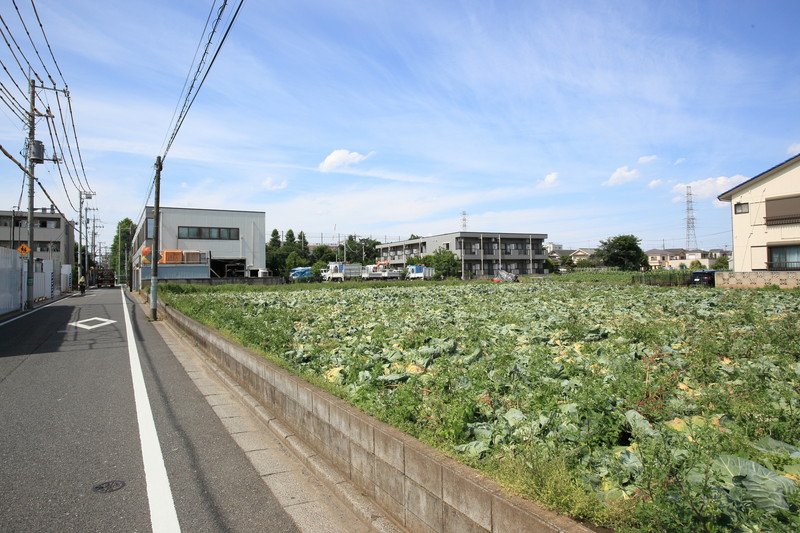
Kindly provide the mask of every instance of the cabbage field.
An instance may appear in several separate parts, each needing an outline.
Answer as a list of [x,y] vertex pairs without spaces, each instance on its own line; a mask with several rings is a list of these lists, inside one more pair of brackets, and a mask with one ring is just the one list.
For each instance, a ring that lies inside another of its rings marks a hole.
[[383,420],[486,473],[519,494],[578,518],[622,530],[679,531],[800,531],[800,291],[687,289],[536,280],[517,284],[406,284],[294,290],[277,288],[166,286],[162,300]]

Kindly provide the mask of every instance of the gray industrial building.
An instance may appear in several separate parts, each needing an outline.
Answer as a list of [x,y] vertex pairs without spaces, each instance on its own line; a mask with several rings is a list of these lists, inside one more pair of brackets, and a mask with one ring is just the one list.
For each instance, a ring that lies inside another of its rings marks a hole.
[[543,244],[548,234],[532,233],[495,233],[462,231],[383,244],[377,246],[381,259],[387,261],[394,267],[405,267],[408,258],[429,255],[440,249],[451,250],[462,263],[463,278],[473,278],[491,276],[502,270],[521,275],[536,273],[544,273],[544,263],[546,256]]
[[[56,265],[71,265],[74,261],[75,248],[74,225],[52,207],[37,209],[33,212],[34,232],[33,255],[35,259],[48,260],[54,260]],[[19,245],[28,243],[28,211],[7,211],[0,211],[0,247],[16,249]]]
[[[160,207],[159,279],[190,279],[242,277],[251,269],[263,270],[266,262],[265,241],[265,212],[169,207]],[[154,232],[154,207],[148,206],[143,213],[134,232],[131,245],[132,251],[133,287],[138,290],[150,277],[151,254]]]

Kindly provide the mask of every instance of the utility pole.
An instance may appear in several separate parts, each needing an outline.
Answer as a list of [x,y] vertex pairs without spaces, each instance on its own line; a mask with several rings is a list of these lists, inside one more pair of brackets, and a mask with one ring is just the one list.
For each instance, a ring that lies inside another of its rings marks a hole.
[[29,250],[27,260],[27,294],[26,305],[27,309],[33,309],[34,293],[34,213],[34,176],[35,164],[34,160],[35,138],[35,80],[29,79],[29,91],[30,103],[28,131],[28,148],[27,152],[28,164],[28,179],[29,183],[28,196],[28,246]]
[[[151,318],[153,321],[157,320],[157,295],[158,273],[159,245],[160,231],[159,232],[160,220],[160,181],[162,166],[162,161],[161,156],[157,156],[155,166],[155,182],[154,205],[154,235],[152,249],[152,259],[150,296]],[[146,220],[145,222],[145,232],[146,230]]]
[[117,280],[121,285],[120,265],[120,261],[121,253],[120,255],[121,243],[121,223],[118,223],[117,248],[118,248],[117,253],[117,263],[116,276]]

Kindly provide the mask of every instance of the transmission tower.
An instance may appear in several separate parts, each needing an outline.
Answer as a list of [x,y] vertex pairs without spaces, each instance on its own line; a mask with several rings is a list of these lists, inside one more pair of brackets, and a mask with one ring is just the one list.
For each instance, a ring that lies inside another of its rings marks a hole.
[[468,223],[468,215],[466,211],[462,211],[461,216],[461,230],[463,231],[467,231]]
[[694,212],[691,186],[686,186],[686,250],[692,250],[697,249],[696,233],[695,228],[695,217]]

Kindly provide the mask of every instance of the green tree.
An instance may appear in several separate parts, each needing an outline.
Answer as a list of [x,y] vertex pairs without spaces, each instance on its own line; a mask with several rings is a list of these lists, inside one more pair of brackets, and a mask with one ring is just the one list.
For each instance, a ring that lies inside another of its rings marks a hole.
[[461,265],[456,255],[451,251],[440,248],[431,255],[431,266],[435,268],[436,272],[436,276],[442,279],[449,277],[461,276]]
[[349,262],[360,262],[363,264],[372,264],[379,256],[377,246],[380,242],[370,238],[359,238],[355,235],[349,235],[344,243],[339,246],[339,254],[340,258],[346,257]]
[[550,274],[558,272],[558,268],[552,260],[550,257],[546,258],[544,263],[544,267]]
[[298,250],[303,257],[307,259],[310,257],[310,251],[307,239],[305,233],[302,231],[300,231],[297,236]]
[[420,236],[412,233],[409,237],[408,240],[413,240],[422,238]]
[[285,258],[283,274],[288,277],[290,270],[297,267],[309,266],[308,260],[302,256],[299,252],[295,250],[289,253]]
[[574,268],[576,265],[574,261],[571,256],[567,255],[565,255],[560,257],[560,264],[562,267],[569,268]]
[[310,260],[314,262],[322,262],[326,264],[329,262],[336,260],[336,253],[334,249],[327,245],[320,244],[314,248],[310,255]]
[[312,264],[312,271],[316,280],[321,278],[321,271],[328,267],[328,261],[319,260]]
[[600,242],[600,246],[595,255],[600,260],[607,266],[620,268],[622,270],[639,270],[643,267],[646,267],[648,263],[646,255],[639,245],[641,241],[635,235],[619,235]]
[[117,229],[111,247],[109,262],[110,268],[116,273],[118,273],[118,282],[127,282],[129,275],[129,266],[130,242],[136,227],[130,218],[125,218],[117,224]]
[[729,270],[729,257],[726,255],[722,255],[715,260],[711,265],[711,268],[715,270]]
[[292,229],[288,229],[285,234],[284,241],[284,246],[291,245],[295,245],[296,241],[294,233]]
[[433,259],[431,255],[422,257],[420,256],[411,256],[406,259],[406,265],[422,265],[430,267],[433,266]]
[[281,240],[280,233],[277,229],[273,229],[271,235],[268,245],[267,243],[268,248],[272,248],[276,249],[281,247]]
[[702,263],[698,260],[696,259],[690,262],[689,268],[693,270],[700,269],[704,268],[703,267]]

